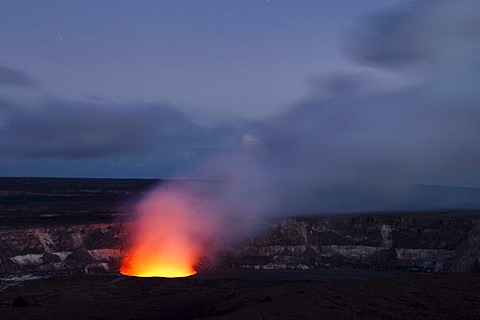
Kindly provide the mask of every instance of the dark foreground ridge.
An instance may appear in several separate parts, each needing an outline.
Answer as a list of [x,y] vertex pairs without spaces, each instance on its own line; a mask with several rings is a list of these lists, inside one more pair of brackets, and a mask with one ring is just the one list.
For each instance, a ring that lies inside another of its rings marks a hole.
[[[0,314],[6,319],[191,319],[362,319],[479,319],[478,308],[480,301],[480,274],[451,274],[409,275],[341,281],[336,278],[328,281],[328,271],[323,271],[323,277],[310,271],[304,272],[304,278],[299,278],[287,271],[272,270],[268,271],[241,270],[236,273],[228,273],[175,279],[155,278],[133,278],[111,275],[55,277],[30,282],[23,287],[12,287],[0,292]],[[20,297],[27,303],[29,307],[12,307],[13,302]]]

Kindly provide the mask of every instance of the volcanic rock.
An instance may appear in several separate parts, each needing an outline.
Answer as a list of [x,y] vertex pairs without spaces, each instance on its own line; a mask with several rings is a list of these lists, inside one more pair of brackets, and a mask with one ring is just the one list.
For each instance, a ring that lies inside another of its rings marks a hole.
[[29,306],[29,302],[24,298],[20,296],[17,296],[14,300],[12,304],[12,307],[27,307]]

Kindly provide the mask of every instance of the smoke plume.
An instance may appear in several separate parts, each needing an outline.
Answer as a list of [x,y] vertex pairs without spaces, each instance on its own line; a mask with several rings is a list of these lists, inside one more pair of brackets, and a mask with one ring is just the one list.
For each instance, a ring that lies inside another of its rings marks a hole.
[[297,104],[284,114],[245,129],[241,148],[231,154],[214,157],[196,173],[200,177],[216,175],[220,181],[228,181],[218,201],[228,204],[233,203],[231,210],[243,215],[253,211],[254,215],[303,214],[322,214],[387,210],[438,209],[443,206],[460,208],[472,205],[459,198],[448,203],[422,196],[425,190],[420,185],[478,186],[480,181],[480,145],[476,142],[480,132],[480,32],[478,26],[480,19],[480,5],[476,2],[427,1],[413,4],[403,9],[374,18],[357,36],[351,52],[359,61],[412,78],[413,83],[417,72],[421,72],[425,82],[389,93],[361,94],[361,87],[354,91],[355,81],[350,81],[346,91],[338,90],[333,97],[323,98],[316,95]]
[[[238,148],[213,156],[192,174],[196,178],[217,180],[208,189],[181,187],[177,192],[196,193],[201,202],[216,204],[208,214],[223,220],[222,227],[228,225],[233,232],[228,239],[235,238],[249,228],[257,218],[282,215],[331,214],[336,213],[479,207],[478,192],[470,191],[470,196],[444,197],[445,194],[427,185],[478,186],[480,182],[480,145],[477,140],[480,134],[480,5],[475,1],[424,1],[372,19],[365,28],[355,34],[356,38],[350,52],[356,60],[374,70],[400,74],[404,77],[410,77],[416,85],[381,93],[362,92],[362,85],[355,89],[355,82],[344,76],[342,83],[348,83],[348,91],[337,85],[334,94],[326,96],[315,94],[294,106],[288,111],[271,119],[246,125]],[[201,227],[194,232],[197,239],[220,239],[221,244],[227,242],[221,229],[207,228],[204,235]],[[171,206],[162,201],[154,203],[153,212],[163,212]],[[160,199],[164,199],[164,190],[154,191]],[[192,221],[203,222],[201,216]],[[150,205],[150,194],[145,203]]]

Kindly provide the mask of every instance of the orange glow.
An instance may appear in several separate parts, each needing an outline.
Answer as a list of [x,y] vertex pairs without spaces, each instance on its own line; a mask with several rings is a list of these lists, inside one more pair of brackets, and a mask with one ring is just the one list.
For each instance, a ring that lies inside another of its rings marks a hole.
[[196,273],[195,266],[204,250],[202,240],[210,234],[211,226],[205,216],[201,215],[196,204],[189,198],[179,193],[164,190],[152,193],[137,206],[137,219],[130,248],[125,253],[120,270],[121,274],[132,276],[147,277],[185,277]]

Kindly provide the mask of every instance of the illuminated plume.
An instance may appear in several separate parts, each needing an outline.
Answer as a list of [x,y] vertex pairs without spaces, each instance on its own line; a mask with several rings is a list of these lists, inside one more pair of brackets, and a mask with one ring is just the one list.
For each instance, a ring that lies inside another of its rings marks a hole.
[[148,277],[156,276],[163,277],[182,277],[196,274],[195,266],[201,257],[207,255],[207,243],[211,243],[218,229],[212,215],[203,202],[188,193],[163,188],[152,192],[139,203],[136,207],[137,220],[134,228],[130,246],[124,256],[120,269],[120,273],[131,276]]

